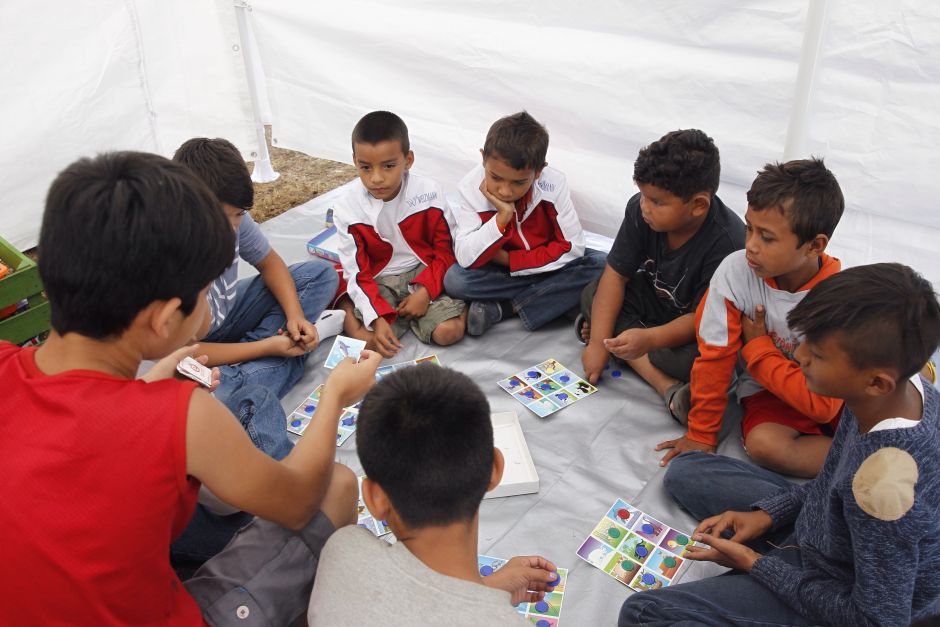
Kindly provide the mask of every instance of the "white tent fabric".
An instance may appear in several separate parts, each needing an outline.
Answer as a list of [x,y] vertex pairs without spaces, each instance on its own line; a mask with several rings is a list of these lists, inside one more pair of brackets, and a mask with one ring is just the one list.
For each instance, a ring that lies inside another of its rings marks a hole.
[[[787,157],[822,156],[840,179],[848,209],[834,237],[831,250],[848,265],[890,260],[906,262],[940,285],[940,216],[930,205],[940,193],[940,178],[932,174],[932,152],[940,140],[940,127],[934,121],[940,100],[940,5],[923,1],[860,4],[842,0],[618,2],[586,6],[525,0],[509,4],[485,0],[445,3],[423,0],[389,3],[354,0],[316,11],[302,0],[255,0],[252,16],[269,87],[277,145],[347,162],[351,161],[349,134],[358,117],[373,109],[393,109],[409,123],[418,169],[439,179],[447,190],[476,162],[487,128],[497,117],[525,108],[548,127],[551,134],[548,162],[566,172],[579,213],[587,228],[610,235],[620,222],[624,202],[634,191],[631,166],[639,148],[675,128],[699,127],[714,137],[722,153],[721,197],[741,214],[746,206],[744,192],[763,163]],[[818,45],[804,46],[804,34],[818,33]]]
[[79,157],[116,149],[144,150],[170,156],[184,140],[198,135],[227,137],[239,147],[246,159],[254,159],[259,149],[233,3],[220,0],[146,2],[138,0],[88,0],[66,3],[49,0],[4,3],[0,15],[0,81],[6,87],[0,103],[0,147],[0,233],[21,249],[36,244],[46,190],[58,171]]

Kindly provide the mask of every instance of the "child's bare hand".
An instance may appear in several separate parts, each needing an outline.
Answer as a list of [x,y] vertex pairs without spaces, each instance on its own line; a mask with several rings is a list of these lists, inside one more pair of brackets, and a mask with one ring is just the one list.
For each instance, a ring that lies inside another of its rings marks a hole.
[[427,289],[423,286],[418,285],[416,289],[399,303],[396,309],[398,315],[407,318],[419,318],[426,315],[431,300]]
[[489,587],[507,591],[512,595],[511,604],[516,605],[522,602],[536,602],[544,598],[545,592],[554,589],[547,583],[554,582],[558,579],[557,569],[555,565],[544,558],[539,556],[517,556],[509,560],[506,564],[490,575],[483,578],[483,583]]
[[654,450],[659,451],[670,449],[660,461],[660,466],[666,466],[672,458],[682,453],[690,451],[703,451],[707,453],[716,453],[716,446],[702,443],[692,440],[683,435],[681,438],[665,441],[658,444]]
[[285,324],[284,330],[289,337],[296,343],[302,346],[306,353],[316,348],[319,343],[319,336],[314,324],[302,317],[288,319]]
[[592,385],[596,384],[609,360],[609,354],[603,343],[597,342],[591,342],[584,350],[582,354],[582,361],[585,377]]
[[387,321],[383,317],[378,317],[373,323],[373,340],[376,350],[384,357],[389,358],[395,355],[401,347],[401,343]]
[[375,382],[375,373],[382,360],[380,355],[372,351],[362,350],[358,362],[350,358],[343,359],[333,370],[327,380],[322,394],[334,395],[342,407],[352,405],[362,398],[368,390]]
[[504,249],[498,249],[494,254],[490,261],[496,264],[505,267],[510,267],[510,261],[509,252]]
[[622,359],[627,360],[636,359],[646,354],[654,348],[652,340],[652,335],[648,329],[636,328],[632,328],[624,331],[616,337],[604,340],[604,344],[607,350],[612,354]]
[[735,542],[743,543],[763,536],[771,529],[773,521],[769,514],[761,510],[746,512],[727,511],[722,514],[705,519],[695,528],[694,533],[703,533],[722,538],[725,532],[730,530],[733,534],[729,539]]
[[755,317],[752,319],[742,312],[741,317],[741,327],[742,339],[745,344],[759,337],[767,334],[767,330],[765,322],[765,309],[763,305],[757,305],[755,312]]
[[497,222],[501,225],[505,226],[512,218],[515,212],[515,207],[513,203],[503,201],[489,191],[486,186],[486,181],[481,181],[479,189],[490,204],[497,209]]
[[295,342],[287,333],[280,330],[278,334],[261,340],[265,345],[267,354],[271,356],[290,357],[295,357],[304,355],[307,351],[302,343]]
[[[178,349],[157,362],[149,371],[139,378],[144,381],[152,382],[170,378],[184,378],[177,372],[177,365],[186,357],[192,357],[201,364],[205,365],[208,361],[208,356],[204,354],[197,355],[198,344],[193,344]],[[212,383],[209,389],[211,391],[217,388],[220,383],[220,372],[218,368],[212,368]]]
[[710,548],[695,546],[690,546],[687,553],[689,559],[697,561],[710,561],[726,567],[750,573],[753,563],[763,555],[740,543],[704,533],[694,533],[693,540],[706,543]]

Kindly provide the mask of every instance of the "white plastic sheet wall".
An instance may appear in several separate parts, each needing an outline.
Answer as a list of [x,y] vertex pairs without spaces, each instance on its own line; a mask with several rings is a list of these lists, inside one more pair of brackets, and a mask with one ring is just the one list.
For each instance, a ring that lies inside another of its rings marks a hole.
[[78,157],[118,148],[156,152],[168,156],[187,138],[199,135],[229,137],[249,159],[259,149],[232,0],[164,0],[158,3],[139,0],[80,0],[64,3],[57,0],[36,0],[28,2],[4,2],[0,14],[0,80],[4,87],[0,111],[0,233],[22,249],[36,244],[46,190],[58,172]]
[[[486,130],[497,117],[525,108],[548,127],[552,138],[547,160],[567,173],[582,221],[590,229],[611,235],[619,224],[626,199],[633,193],[632,163],[639,148],[676,128],[699,127],[714,137],[721,151],[723,170],[720,195],[741,214],[745,207],[744,192],[764,162],[782,159],[798,94],[797,79],[809,5],[807,0],[622,1],[593,3],[478,0],[414,0],[389,3],[350,0],[325,7],[298,0],[254,0],[252,18],[267,78],[277,144],[314,155],[351,162],[349,134],[358,117],[373,109],[395,110],[409,123],[417,170],[436,177],[449,190],[478,159]],[[848,265],[896,259],[916,267],[940,287],[940,215],[933,206],[940,193],[940,178],[933,173],[940,136],[940,4],[907,0],[887,3],[812,0],[823,4],[823,34],[800,135],[790,138],[798,156],[822,155],[840,180],[849,206],[830,249]]]

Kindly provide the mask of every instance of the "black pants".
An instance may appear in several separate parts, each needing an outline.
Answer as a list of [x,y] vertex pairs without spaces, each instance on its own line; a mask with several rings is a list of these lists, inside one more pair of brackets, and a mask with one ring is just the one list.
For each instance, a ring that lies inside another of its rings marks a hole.
[[[627,329],[656,327],[670,322],[677,317],[674,311],[664,305],[661,299],[657,297],[648,283],[643,277],[636,275],[626,284],[623,303],[616,319],[613,334],[618,335]],[[652,364],[669,376],[684,382],[689,382],[693,362],[699,354],[696,341],[682,346],[657,349],[647,353]],[[592,306],[599,279],[587,285],[581,293],[581,312],[590,323]]]

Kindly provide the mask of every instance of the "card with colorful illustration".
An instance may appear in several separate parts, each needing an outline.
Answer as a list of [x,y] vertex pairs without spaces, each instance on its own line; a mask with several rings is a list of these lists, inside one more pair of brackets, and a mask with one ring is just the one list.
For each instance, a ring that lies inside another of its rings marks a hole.
[[365,341],[338,335],[335,339],[327,359],[323,366],[328,369],[334,369],[343,359],[352,358],[357,361],[361,353],[365,348],[366,343]]
[[499,381],[498,385],[539,417],[545,417],[597,391],[595,387],[568,369],[555,359],[549,359]]
[[[538,627],[557,627],[560,623],[560,614],[568,577],[568,569],[558,568],[556,582],[550,591],[546,593],[543,599],[534,603],[523,602],[516,606],[517,611],[525,618]],[[508,562],[504,559],[482,555],[478,555],[478,568],[481,576],[486,577],[492,574]]]
[[427,356],[408,361],[395,364],[389,364],[379,367],[376,372],[376,379],[380,380],[392,372],[402,369],[426,363],[439,366],[442,364],[436,354]]
[[681,577],[688,564],[686,557],[689,546],[705,546],[691,540],[690,535],[674,529],[655,519],[623,500],[618,498],[576,552],[579,557],[636,591],[656,589],[673,584]]
[[[321,392],[324,386],[322,383],[287,416],[287,430],[299,436],[303,434],[311,421],[319,401]],[[348,440],[356,430],[360,402],[355,405],[345,408],[338,421],[336,446],[340,446]]]
[[362,496],[362,481],[366,476],[358,476],[359,495],[357,506],[357,525],[366,529],[378,537],[385,536],[391,532],[386,521],[377,519],[373,516],[366,506]]

